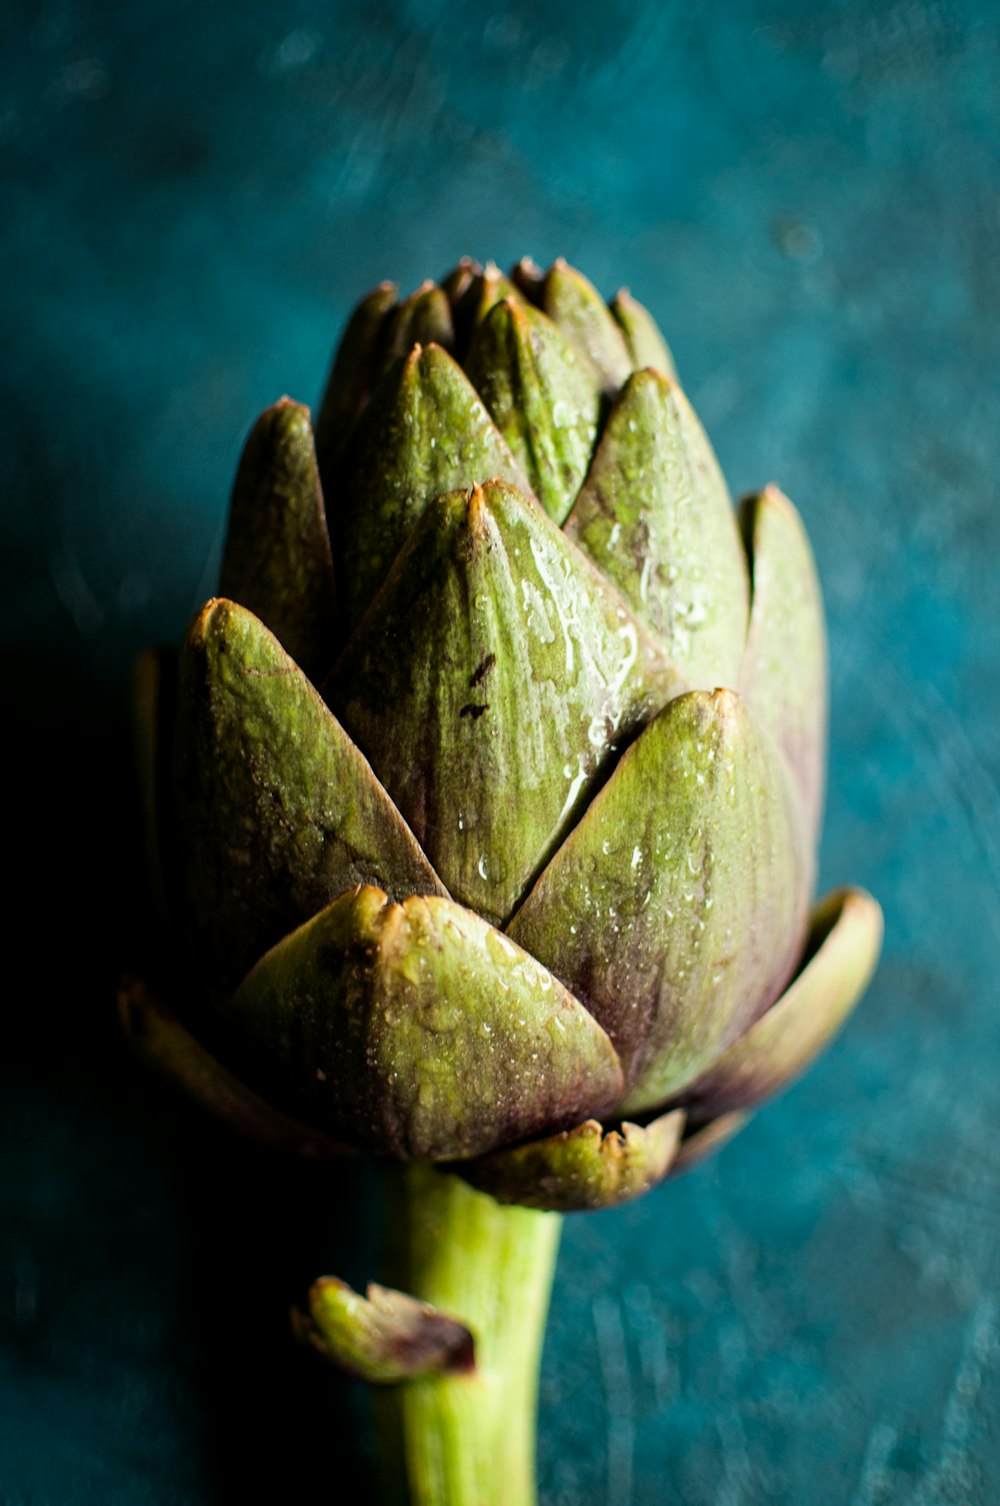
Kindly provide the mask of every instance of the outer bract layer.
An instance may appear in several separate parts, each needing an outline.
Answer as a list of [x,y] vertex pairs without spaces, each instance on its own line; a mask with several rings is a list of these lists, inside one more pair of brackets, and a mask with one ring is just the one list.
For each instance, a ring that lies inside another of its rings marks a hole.
[[[358,305],[335,359],[314,431],[308,410],[283,398],[253,428],[236,477],[219,598],[197,614],[173,671],[165,656],[144,659],[137,697],[150,844],[160,902],[184,945],[189,978],[175,1017],[132,983],[122,1015],[144,1056],[258,1138],[319,1154],[346,1144],[400,1159],[446,1163],[501,1200],[564,1211],[620,1203],[705,1155],[814,1057],[863,991],[881,946],[881,912],[868,895],[840,890],[809,916],[824,779],[826,680],[823,616],[815,568],[799,514],[773,485],[746,501],[740,527],[719,467],[651,316],[625,291],[608,305],[576,270],[521,262],[509,276],[467,261],[403,301],[384,283]],[[398,1350],[425,1322],[375,1304],[360,1368],[399,1370]],[[338,1288],[325,1344],[341,1345],[334,1316],[357,1299]]]

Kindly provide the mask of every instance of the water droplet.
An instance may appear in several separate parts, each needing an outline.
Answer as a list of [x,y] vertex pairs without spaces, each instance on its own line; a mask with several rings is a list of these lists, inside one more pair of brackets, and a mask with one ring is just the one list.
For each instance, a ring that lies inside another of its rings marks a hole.
[[493,961],[501,967],[506,967],[509,963],[518,961],[518,951],[515,945],[505,936],[501,933],[490,929],[486,934],[486,947]]

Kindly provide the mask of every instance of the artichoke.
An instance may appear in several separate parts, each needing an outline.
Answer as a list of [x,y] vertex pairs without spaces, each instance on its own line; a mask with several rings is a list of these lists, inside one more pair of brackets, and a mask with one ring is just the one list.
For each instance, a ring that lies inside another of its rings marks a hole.
[[[343,335],[313,431],[308,408],[283,398],[251,430],[235,482],[219,592],[196,616],[178,657],[147,655],[138,681],[149,831],[162,903],[184,955],[184,1024],[138,983],[124,990],[125,1024],[142,1052],[252,1133],[305,1150],[357,1147],[401,1163],[434,1163],[459,1177],[415,1172],[423,1208],[438,1184],[496,1204],[560,1212],[617,1204],[693,1163],[811,1060],[861,994],[880,949],[881,912],[864,892],[840,889],[810,912],[824,781],[826,698],[824,622],[815,568],[798,512],[773,485],[746,500],[737,519],[721,472],[650,314],[624,291],[608,306],[584,277],[559,260],[545,274],[525,260],[508,276],[466,261],[401,302],[387,283],[362,300]],[[411,1299],[373,1288],[367,1305],[330,1280],[316,1287],[301,1332],[359,1372],[379,1380],[469,1364],[469,1346]]]

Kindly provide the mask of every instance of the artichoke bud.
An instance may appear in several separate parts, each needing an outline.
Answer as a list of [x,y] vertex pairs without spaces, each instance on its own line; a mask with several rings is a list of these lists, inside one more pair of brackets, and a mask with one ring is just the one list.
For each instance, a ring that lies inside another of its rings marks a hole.
[[[499,1200],[564,1211],[620,1203],[707,1155],[814,1057],[857,1000],[879,954],[881,912],[861,891],[840,891],[810,913],[825,759],[826,671],[820,586],[801,519],[774,486],[748,500],[738,524],[724,478],[650,314],[624,291],[608,307],[588,281],[561,261],[544,272],[525,259],[509,275],[467,260],[402,301],[383,283],[354,312],[331,370],[312,443],[308,410],[285,399],[263,415],[248,439],[234,489],[220,598],[198,613],[181,651],[175,692],[159,659],[142,674],[140,732],[151,848],[165,850],[164,897],[185,938],[194,981],[183,1027],[132,998],[133,1039],[191,1094],[263,1137],[362,1147],[399,1160],[446,1163]],[[358,1297],[337,1286],[300,1321],[304,1337],[361,1373],[399,1369],[414,1333],[441,1334],[382,1296]],[[198,1008],[211,1012],[212,1056],[198,1040]]]

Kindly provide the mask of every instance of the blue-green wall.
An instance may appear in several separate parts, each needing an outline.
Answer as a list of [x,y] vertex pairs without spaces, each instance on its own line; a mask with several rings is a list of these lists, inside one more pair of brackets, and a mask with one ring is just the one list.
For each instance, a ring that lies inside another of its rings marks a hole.
[[50,0],[5,8],[0,20],[0,390],[8,897],[0,1122],[0,1501],[5,1506],[207,1506],[261,1497],[304,1504],[367,1499],[364,1417],[355,1394],[287,1343],[286,1306],[324,1264],[364,1276],[363,1253],[344,1255],[364,1188],[246,1152],[138,1076],[118,1041],[110,1006],[116,972],[140,950],[123,707],[129,661],[147,639],[174,636],[214,582],[229,476],[249,421],[276,396],[316,397],[333,340],[356,296],[387,275],[411,286],[466,252],[500,261],[565,254],[609,292],[625,281],[659,316],[735,491],[778,480],[802,508],[819,556],[830,617],[834,723],[823,880],[866,883],[887,909],[886,957],[869,997],[829,1056],[710,1167],[625,1210],[570,1222],[542,1377],[544,1506],[992,1506],[1000,1484],[1000,987],[1000,695],[998,34],[987,0],[558,4],[418,0],[392,5]]

